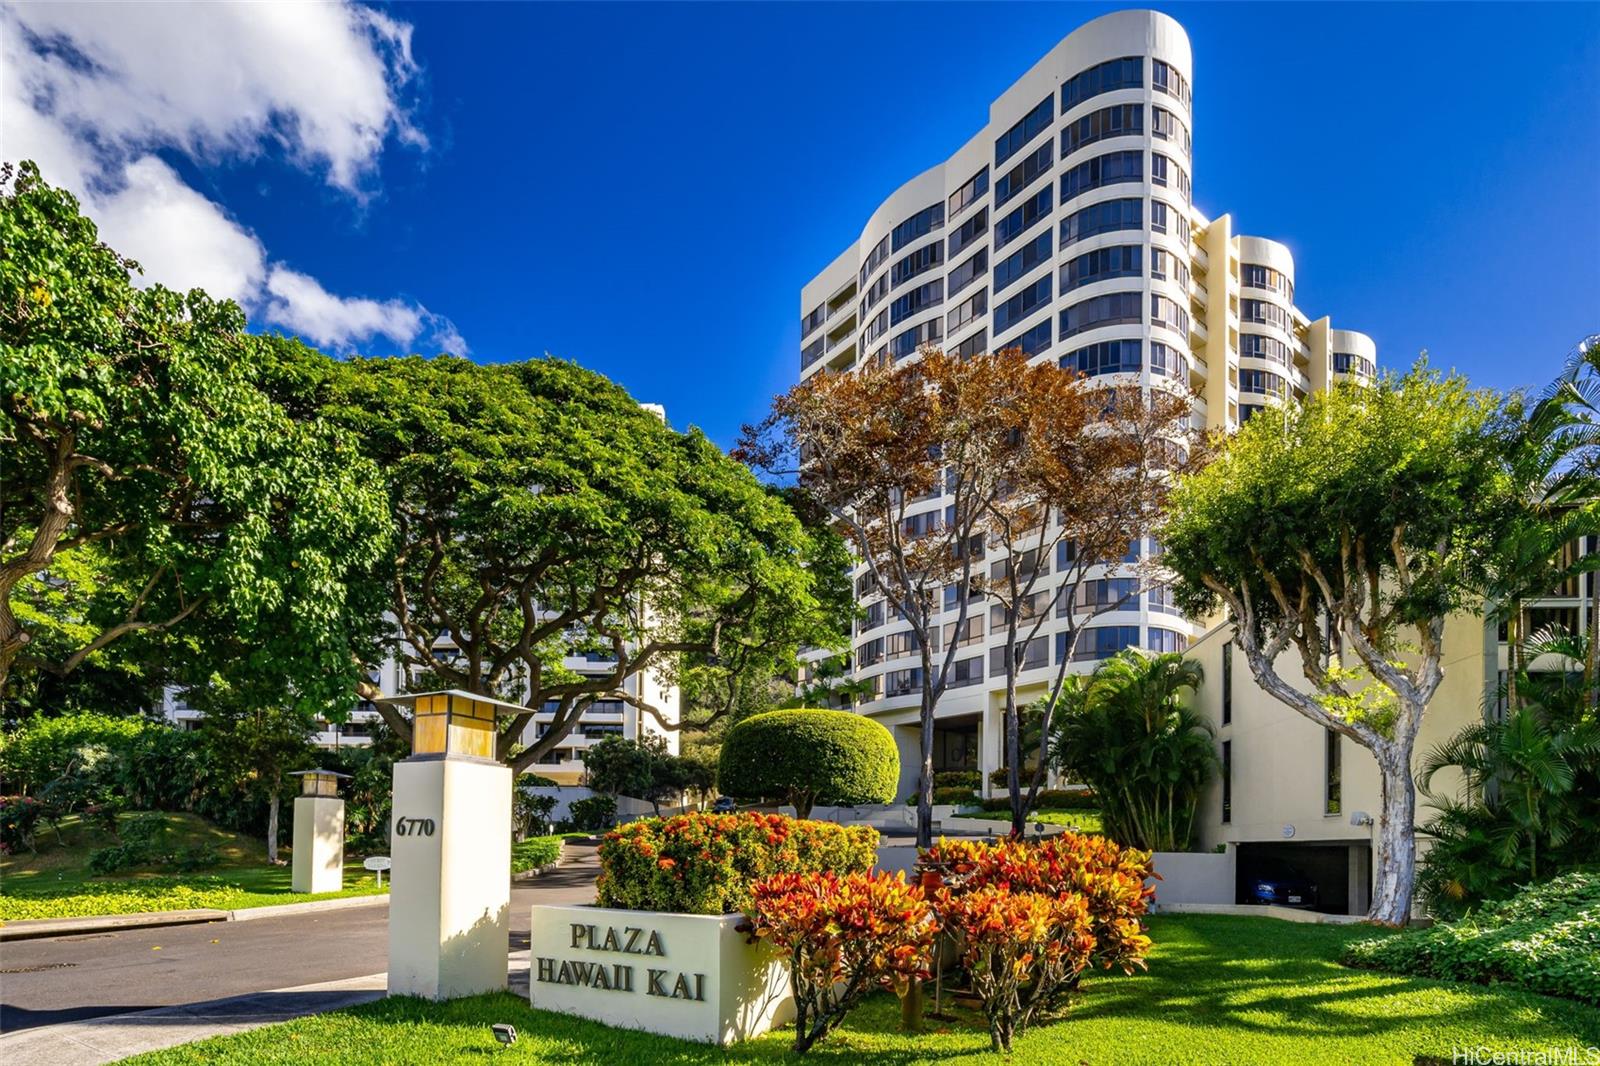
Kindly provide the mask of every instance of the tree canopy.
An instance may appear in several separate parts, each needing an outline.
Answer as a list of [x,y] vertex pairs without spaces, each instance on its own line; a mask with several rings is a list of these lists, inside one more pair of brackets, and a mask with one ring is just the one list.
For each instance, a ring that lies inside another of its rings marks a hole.
[[357,673],[350,652],[354,586],[387,545],[387,527],[378,475],[347,434],[320,419],[295,419],[260,388],[255,353],[261,341],[244,333],[244,316],[234,303],[132,282],[139,265],[107,247],[72,195],[43,182],[35,165],[0,171],[0,436],[6,456],[0,488],[0,692],[18,675],[66,675],[137,644],[143,661],[182,627],[185,671],[198,677],[222,666],[280,679],[283,698],[326,711],[352,689]]
[[[381,573],[403,660],[438,684],[524,701],[528,711],[507,720],[499,755],[520,771],[562,742],[589,702],[620,698],[675,729],[648,696],[625,686],[629,678],[649,675],[662,686],[673,686],[686,668],[766,658],[774,664],[792,662],[800,645],[838,641],[814,566],[822,548],[787,505],[697,431],[677,432],[608,379],[554,357],[489,366],[449,357],[326,361],[291,341],[277,341],[272,352],[274,386],[289,409],[317,413],[354,434],[382,472],[397,542]],[[541,707],[554,711],[555,721],[533,745],[517,747],[524,728]],[[573,670],[572,658],[587,659],[588,671]]]

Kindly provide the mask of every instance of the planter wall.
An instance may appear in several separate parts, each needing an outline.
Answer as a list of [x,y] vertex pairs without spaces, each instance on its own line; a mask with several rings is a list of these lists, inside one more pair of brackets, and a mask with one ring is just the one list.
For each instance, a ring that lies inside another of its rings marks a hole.
[[1156,889],[1155,903],[1160,910],[1179,904],[1231,905],[1235,902],[1236,848],[1230,844],[1223,853],[1155,852],[1153,858],[1154,869],[1161,879],[1148,882]]
[[529,996],[532,1007],[581,1016],[612,1025],[722,1045],[753,1037],[792,1020],[795,1012],[786,969],[777,953],[765,944],[747,944],[746,935],[735,931],[743,916],[687,915],[581,906],[537,905],[531,911]]

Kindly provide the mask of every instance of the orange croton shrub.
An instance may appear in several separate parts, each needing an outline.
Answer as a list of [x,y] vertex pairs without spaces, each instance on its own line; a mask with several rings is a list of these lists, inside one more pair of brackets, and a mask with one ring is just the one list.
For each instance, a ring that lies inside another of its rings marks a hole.
[[987,886],[1004,886],[1014,893],[1035,893],[1059,898],[1081,896],[1087,907],[1094,944],[1090,963],[1108,969],[1114,966],[1130,973],[1135,966],[1142,967],[1151,945],[1142,921],[1155,894],[1145,881],[1154,876],[1151,853],[1121,846],[1102,837],[1065,833],[1033,842],[1009,839],[992,844],[977,840],[941,839],[921,856],[918,866],[921,882],[928,890],[945,889],[953,896]]
[[1014,892],[1001,885],[988,885],[959,893],[942,888],[935,903],[948,929],[958,934],[962,949],[962,961],[974,991],[983,1001],[995,1050],[1010,1051],[1013,1036],[1029,1024],[1037,1011],[1070,985],[1088,963],[1094,944],[1087,905],[1081,895],[1054,896],[1031,892]]
[[939,926],[921,888],[907,884],[902,874],[850,874],[842,877],[825,872],[775,875],[752,884],[750,907],[746,911],[752,936],[769,942],[786,954],[797,1013],[794,1049],[801,1054],[839,1025],[847,1014],[874,988],[902,986],[913,978],[927,976],[931,963],[931,947]]

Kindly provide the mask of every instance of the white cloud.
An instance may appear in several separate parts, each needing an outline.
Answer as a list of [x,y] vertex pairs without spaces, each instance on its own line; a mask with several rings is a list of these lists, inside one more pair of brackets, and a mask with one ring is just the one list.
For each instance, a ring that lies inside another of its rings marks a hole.
[[339,297],[308,276],[272,260],[260,240],[225,209],[190,186],[155,152],[179,151],[202,164],[247,159],[272,150],[359,201],[368,194],[378,158],[389,138],[423,149],[427,139],[410,120],[404,99],[419,74],[410,50],[411,26],[370,8],[344,3],[26,3],[0,6],[0,156],[7,160],[34,159],[48,181],[76,192],[110,244],[142,263],[145,280],[183,289],[199,285],[318,343],[342,349],[380,335],[404,348],[425,335],[445,349],[466,347],[452,324],[410,301]]

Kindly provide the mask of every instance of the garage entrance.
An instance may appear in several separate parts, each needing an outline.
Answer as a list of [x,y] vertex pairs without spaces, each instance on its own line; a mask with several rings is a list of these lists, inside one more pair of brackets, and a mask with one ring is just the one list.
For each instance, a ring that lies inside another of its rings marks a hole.
[[1308,909],[1330,914],[1361,914],[1366,912],[1370,902],[1371,851],[1369,843],[1332,842],[1239,843],[1236,871],[1236,902],[1243,904],[1258,902],[1256,888],[1260,884],[1282,883],[1292,885],[1307,883],[1314,887],[1315,902]]

